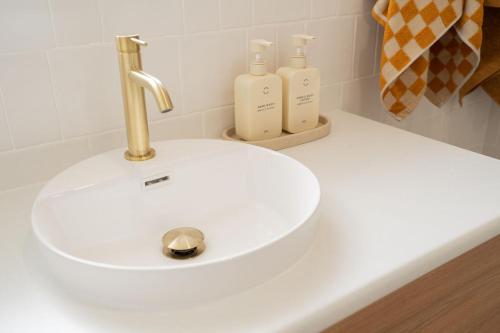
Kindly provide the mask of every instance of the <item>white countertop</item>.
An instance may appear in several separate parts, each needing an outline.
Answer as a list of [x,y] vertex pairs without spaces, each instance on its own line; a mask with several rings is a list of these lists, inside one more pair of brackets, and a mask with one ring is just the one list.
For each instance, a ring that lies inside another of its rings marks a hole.
[[321,220],[316,242],[298,263],[275,279],[243,293],[200,307],[169,312],[136,312],[111,310],[80,303],[62,294],[44,268],[30,228],[30,207],[41,184],[0,194],[0,332],[121,332],[308,332],[319,331],[438,266],[500,233],[500,161],[406,132],[340,111],[334,111],[330,113],[333,122],[332,133],[324,139],[282,151],[307,165],[317,176],[322,187]]

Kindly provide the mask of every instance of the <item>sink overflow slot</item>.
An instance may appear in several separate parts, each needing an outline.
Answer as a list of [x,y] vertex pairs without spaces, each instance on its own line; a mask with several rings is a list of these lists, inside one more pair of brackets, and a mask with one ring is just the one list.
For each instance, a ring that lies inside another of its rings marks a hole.
[[146,187],[160,183],[167,181],[170,179],[170,176],[166,175],[161,177],[151,179],[144,181],[144,186]]

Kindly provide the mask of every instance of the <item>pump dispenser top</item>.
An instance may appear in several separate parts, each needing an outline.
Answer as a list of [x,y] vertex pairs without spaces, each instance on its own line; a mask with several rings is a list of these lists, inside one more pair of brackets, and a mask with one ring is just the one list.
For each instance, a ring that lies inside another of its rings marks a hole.
[[255,39],[250,41],[250,50],[253,55],[253,61],[250,66],[250,74],[255,75],[260,75],[258,76],[265,75],[267,72],[266,65],[264,59],[263,53],[265,52],[268,47],[272,45],[272,42],[267,41],[263,39]]
[[290,65],[292,68],[296,68],[298,69],[307,67],[307,62],[305,53],[304,49],[308,41],[315,39],[315,37],[310,35],[304,34],[296,34],[292,36],[292,42],[294,47],[296,47],[296,54],[291,58]]

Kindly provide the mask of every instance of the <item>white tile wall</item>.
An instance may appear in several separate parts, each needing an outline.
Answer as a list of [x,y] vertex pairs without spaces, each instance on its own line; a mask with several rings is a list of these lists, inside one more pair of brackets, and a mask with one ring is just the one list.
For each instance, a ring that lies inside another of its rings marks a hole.
[[183,82],[184,101],[187,112],[193,112],[233,103],[233,81],[236,76],[247,70],[246,61],[247,46],[245,30],[227,30],[219,32],[198,34],[185,36],[182,40],[181,52],[183,56],[182,59],[181,70]]
[[490,113],[486,135],[485,139],[484,148],[483,152],[486,154],[500,159],[500,106],[492,102],[492,107]]
[[9,129],[7,125],[6,117],[3,105],[3,101],[1,95],[0,98],[0,152],[3,151],[10,150],[12,147],[12,143],[11,141]]
[[193,113],[173,119],[167,119],[157,122],[152,123],[150,127],[151,141],[158,141],[172,139],[176,139],[199,138],[203,137],[202,120],[202,113]]
[[251,25],[252,19],[252,0],[220,0],[220,13],[221,27],[226,28],[236,27],[247,26]]
[[52,13],[52,18],[54,26],[56,44],[59,46],[64,46],[94,43],[100,42],[102,38],[101,31],[100,19],[97,0],[88,0],[84,1],[78,0],[50,0],[49,2]]
[[1,2],[0,19],[0,53],[9,52],[44,49],[54,46],[54,38],[48,2],[45,0],[5,0]]
[[[448,116],[452,103],[449,103],[440,109],[436,107],[427,100],[423,100],[417,111],[409,115],[407,121],[408,130],[434,139],[451,143],[449,139],[449,133]],[[463,113],[459,109],[458,113]]]
[[378,51],[382,33],[369,15],[372,2],[363,0],[156,0],[3,0],[0,15],[0,191],[46,180],[67,166],[88,156],[126,145],[118,71],[113,36],[121,34],[139,34],[151,43],[143,51],[144,70],[158,77],[168,88],[175,106],[174,112],[160,115],[152,98],[146,92],[152,140],[160,140],[176,138],[219,137],[222,130],[233,124],[233,83],[236,75],[248,71],[248,40],[263,37],[275,43],[266,56],[270,71],[287,64],[293,51],[290,34],[306,32],[316,35],[317,39],[308,45],[309,63],[321,69],[322,81],[320,106],[323,111],[340,107],[357,114],[407,130],[474,150],[500,157],[500,111],[480,89],[465,99],[463,109],[455,100],[440,110],[424,101],[415,112],[402,122],[397,121],[380,106],[378,94]]
[[313,18],[317,18],[330,17],[335,15],[337,8],[337,2],[341,1],[339,0],[312,0],[311,3],[311,17]]
[[74,137],[123,127],[124,123],[121,106],[121,97],[118,68],[117,70],[115,48],[110,44],[105,45],[72,47],[55,49],[48,52],[48,57],[52,75],[56,104],[59,111],[62,134],[64,138]]
[[370,119],[380,121],[383,114],[384,116],[384,110],[378,100],[378,77],[368,77],[346,82],[342,84],[342,91],[343,89],[341,108],[360,115],[370,118]]
[[351,16],[339,17],[310,22],[307,26],[307,33],[317,36],[318,40],[313,42],[317,45],[311,44],[309,48],[309,59],[310,63],[315,65],[319,68],[321,73],[322,83],[328,85],[336,82],[349,80],[353,78],[354,42],[354,25],[355,17]]
[[353,0],[347,1],[338,0],[337,13],[339,15],[360,14],[363,13],[370,12],[373,5],[373,1],[359,0]]
[[375,67],[377,65],[374,60],[374,51],[377,45],[377,23],[369,15],[365,14],[366,15],[357,16],[355,22],[354,56],[353,63],[353,77],[355,78],[372,75]]
[[91,155],[95,155],[114,149],[121,147],[126,147],[127,141],[125,129],[117,129],[119,130],[107,131],[100,134],[89,136],[89,148]]
[[281,22],[285,21],[302,20],[309,18],[310,14],[310,1],[306,0],[254,0],[254,24],[259,24]]
[[489,98],[484,100],[459,107],[458,105],[453,105],[450,112],[447,113],[448,133],[448,142],[454,145],[478,152],[482,151],[484,144],[492,102]]
[[202,1],[196,0],[184,0],[184,19],[186,30],[186,32],[198,32],[216,30],[219,26],[220,19],[219,0],[206,0]]
[[341,84],[339,83],[329,85],[322,85],[320,92],[320,112],[325,112],[329,110],[336,109],[341,107]]
[[101,17],[103,36],[105,41],[112,41],[113,37],[117,35],[139,34],[145,37],[150,37],[180,34],[183,30],[183,21],[182,0],[148,0],[147,2],[139,0],[99,0],[99,6]]
[[211,110],[204,112],[202,118],[204,133],[204,137],[211,138],[220,138],[222,131],[233,126],[234,122],[234,110],[233,106],[226,106],[228,107],[219,108]]
[[0,89],[5,107],[8,121],[15,147],[23,147],[56,140],[60,138],[59,121],[54,103],[53,94],[47,60],[44,53],[36,51],[27,53],[3,55],[0,56]]
[[0,191],[45,181],[56,173],[61,171],[71,165],[89,156],[88,144],[86,139],[80,138],[81,139],[70,140],[62,142],[48,144],[26,149],[17,150],[9,154],[0,154],[0,163],[1,167],[0,178]]
[[437,108],[424,98],[417,108],[403,121],[398,121],[382,107],[379,101],[378,86],[378,76],[370,76],[341,83],[341,108],[356,114],[406,130],[467,149],[488,154],[492,156],[500,156],[499,140],[500,132],[500,118],[497,114],[500,108],[495,107],[491,99],[480,89],[465,97],[462,107],[455,98],[441,108]]

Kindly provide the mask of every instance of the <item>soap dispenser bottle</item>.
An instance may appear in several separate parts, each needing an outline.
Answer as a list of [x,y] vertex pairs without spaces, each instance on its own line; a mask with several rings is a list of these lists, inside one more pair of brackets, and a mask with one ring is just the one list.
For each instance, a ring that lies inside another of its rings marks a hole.
[[319,113],[320,74],[318,68],[307,67],[307,61],[304,49],[309,40],[316,39],[312,36],[303,34],[292,35],[293,44],[296,49],[296,54],[290,58],[290,67],[282,67],[277,70],[277,74],[282,78],[283,84],[283,129],[291,133],[297,133],[306,130],[315,128],[318,125]]
[[250,66],[250,73],[240,75],[236,78],[234,86],[235,96],[235,120],[236,134],[247,141],[263,140],[280,136],[282,131],[282,84],[281,79],[277,74],[267,72],[263,56],[264,52],[272,43],[265,40],[258,39],[250,41],[250,49],[253,54],[253,60]]

